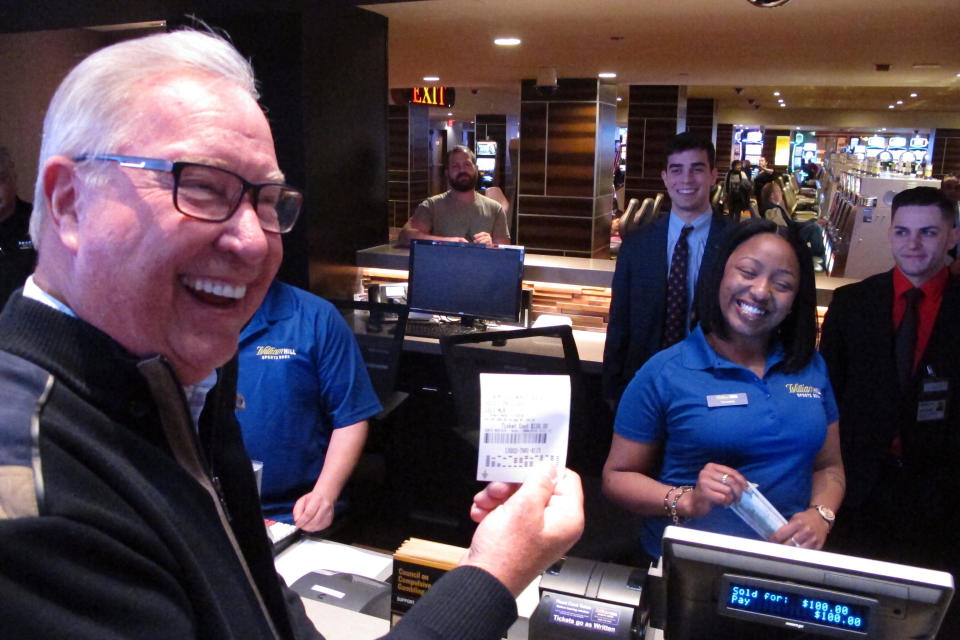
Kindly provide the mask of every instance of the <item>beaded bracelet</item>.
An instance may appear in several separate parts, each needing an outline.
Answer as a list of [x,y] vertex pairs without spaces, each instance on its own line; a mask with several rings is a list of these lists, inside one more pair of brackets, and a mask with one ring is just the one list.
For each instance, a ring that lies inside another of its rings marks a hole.
[[680,525],[679,518],[677,511],[677,504],[682,496],[687,493],[694,490],[694,487],[689,485],[683,485],[685,486],[676,487],[669,492],[668,495],[676,490],[676,494],[673,498],[669,508],[669,514],[674,525]]

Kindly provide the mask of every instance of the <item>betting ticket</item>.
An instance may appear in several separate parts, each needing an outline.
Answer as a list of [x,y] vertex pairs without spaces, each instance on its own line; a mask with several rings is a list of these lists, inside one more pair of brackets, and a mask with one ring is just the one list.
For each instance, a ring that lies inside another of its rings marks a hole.
[[571,398],[570,377],[565,375],[500,374],[480,373],[481,407],[477,479],[486,482],[491,481],[522,482],[530,469],[542,461],[549,461],[562,470],[566,463]]
[[772,534],[787,522],[780,512],[765,498],[754,483],[749,483],[747,490],[743,492],[739,501],[730,505],[731,509],[764,540],[769,539]]

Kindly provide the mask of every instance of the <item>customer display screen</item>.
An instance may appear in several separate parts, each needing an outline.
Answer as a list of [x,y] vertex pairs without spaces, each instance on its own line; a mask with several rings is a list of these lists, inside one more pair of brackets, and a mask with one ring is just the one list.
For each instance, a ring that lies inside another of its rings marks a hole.
[[790,582],[769,580],[751,577],[725,574],[721,577],[718,598],[718,613],[743,618],[750,618],[776,626],[796,628],[838,637],[857,638],[867,637],[873,611],[877,605],[877,600],[847,593],[837,592]]
[[409,277],[407,300],[411,311],[458,316],[462,318],[477,318],[517,322],[520,313],[524,252],[523,247],[488,247],[481,244],[415,240],[410,245]]

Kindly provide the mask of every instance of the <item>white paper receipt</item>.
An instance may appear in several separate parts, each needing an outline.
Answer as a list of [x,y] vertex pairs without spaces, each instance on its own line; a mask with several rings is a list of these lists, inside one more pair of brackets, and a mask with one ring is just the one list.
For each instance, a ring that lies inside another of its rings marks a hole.
[[480,373],[481,400],[479,446],[477,479],[484,482],[493,481],[522,482],[531,467],[544,460],[552,462],[560,469],[565,466],[569,431],[571,390],[569,375],[502,374]]

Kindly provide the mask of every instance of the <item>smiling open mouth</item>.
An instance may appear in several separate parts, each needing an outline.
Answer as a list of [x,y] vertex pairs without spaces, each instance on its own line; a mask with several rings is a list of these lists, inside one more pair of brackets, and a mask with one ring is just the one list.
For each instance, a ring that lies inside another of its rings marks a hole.
[[769,311],[742,300],[737,300],[737,304],[740,310],[749,316],[759,317],[763,317],[767,315]]
[[194,296],[207,303],[220,306],[229,305],[244,297],[247,287],[243,285],[233,286],[223,282],[202,278],[182,277],[181,282]]

